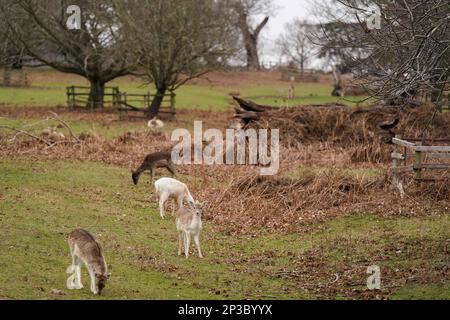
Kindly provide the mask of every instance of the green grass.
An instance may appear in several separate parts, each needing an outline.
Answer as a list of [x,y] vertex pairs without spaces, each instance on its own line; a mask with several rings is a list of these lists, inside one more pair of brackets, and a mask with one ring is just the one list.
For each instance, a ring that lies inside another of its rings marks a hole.
[[[336,266],[335,272],[341,272],[340,264],[347,263],[353,268],[365,268],[372,263],[379,263],[389,280],[403,276],[387,272],[393,269],[408,270],[418,265],[429,268],[431,274],[442,267],[446,253],[436,246],[450,238],[450,220],[448,215],[426,218],[383,218],[367,214],[356,214],[311,226],[311,231],[297,234],[282,234],[266,230],[259,236],[231,236],[219,231],[206,220],[201,239],[205,257],[202,261],[195,255],[188,260],[177,256],[177,238],[173,218],[161,220],[157,212],[156,197],[144,178],[138,188],[133,186],[127,170],[92,162],[60,162],[0,159],[0,274],[0,298],[27,299],[92,299],[85,270],[83,271],[84,289],[80,291],[70,291],[65,288],[66,275],[65,271],[70,261],[65,237],[73,228],[82,227],[91,230],[102,243],[113,275],[101,299],[307,299],[321,297],[347,298],[354,297],[351,290],[335,292],[306,292],[301,288],[306,284],[321,283],[320,272],[315,279],[315,271],[328,266]],[[432,277],[429,281],[397,286],[390,294],[392,298],[425,298],[450,299],[448,280]],[[308,282],[271,276],[275,272],[282,270],[298,270],[301,257],[309,257],[325,264],[318,263],[304,275],[313,274]],[[401,254],[392,254],[388,246],[406,244],[408,250]],[[366,275],[363,270],[358,281],[363,294]],[[61,290],[65,295],[61,296],[52,294],[52,289]],[[428,248],[434,249],[422,257],[418,253]]]
[[[127,132],[147,129],[145,121],[137,122],[122,122],[118,121],[110,122],[87,121],[81,120],[65,120],[72,130],[73,133],[78,136],[82,133],[88,133],[97,135],[109,139],[117,137]],[[52,126],[56,126],[60,124],[59,122],[51,120],[42,122],[44,117],[40,119],[36,118],[0,118],[0,125],[8,126],[16,128],[23,128],[27,131],[38,135],[46,128]],[[68,137],[70,133],[67,129],[63,128],[57,130]],[[11,131],[0,128],[0,133],[11,133]]]
[[[227,110],[232,100],[229,93],[238,91],[243,98],[248,98],[262,104],[280,106],[333,103],[338,102],[353,106],[364,97],[347,97],[343,99],[330,96],[331,86],[322,84],[296,84],[296,98],[292,100],[286,100],[288,84],[284,85],[249,85],[237,88],[227,88],[218,86],[198,85],[185,85],[177,90],[177,109],[223,110]],[[47,80],[41,80],[33,82],[30,88],[10,88],[0,87],[0,104],[19,106],[36,106],[46,107],[63,106],[67,105],[66,87],[72,85],[87,86],[88,82],[82,78],[74,76],[72,80],[65,82],[55,82],[49,75]],[[132,81],[122,78],[111,82],[106,86],[119,86],[122,92],[139,93],[155,92],[153,86],[144,85],[141,81],[136,80]],[[46,70],[30,71],[45,74]]]

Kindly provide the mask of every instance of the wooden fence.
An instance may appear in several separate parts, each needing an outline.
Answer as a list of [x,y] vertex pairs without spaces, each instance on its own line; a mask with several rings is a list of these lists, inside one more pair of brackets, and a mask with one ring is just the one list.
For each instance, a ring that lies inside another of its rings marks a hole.
[[[394,147],[394,152],[392,153],[393,165],[392,169],[395,181],[399,178],[399,173],[407,171],[414,172],[415,179],[419,181],[434,181],[434,179],[426,179],[424,176],[424,170],[450,170],[450,162],[444,163],[443,160],[450,160],[450,146],[440,145],[427,146],[423,145],[422,140],[412,139],[403,139],[399,136],[393,139]],[[450,143],[450,140],[435,140],[430,141],[430,140],[424,142],[439,143]],[[412,164],[407,165],[409,160],[412,160]],[[433,163],[426,162],[433,159]]]
[[30,82],[28,78],[28,74],[27,73],[23,68],[19,70],[13,70],[12,68],[8,67],[4,67],[2,76],[0,79],[0,86],[9,87],[28,87],[30,86]]
[[[67,88],[67,102],[69,109],[85,108],[88,106],[90,94],[90,87],[84,86],[71,86]],[[109,107],[118,108],[119,106],[117,103],[117,97],[120,92],[118,87],[105,87],[104,92],[104,106]]]
[[[113,108],[121,112],[121,116],[127,115],[139,116],[143,116],[148,109],[155,96],[149,93],[141,94],[121,92],[118,87],[105,87],[104,96],[104,106],[107,107]],[[67,102],[68,106],[71,110],[79,108],[86,108],[88,105],[90,94],[90,87],[76,86],[67,87]],[[175,116],[176,110],[176,94],[172,92],[164,96],[159,113],[164,115]]]
[[296,82],[300,82],[315,83],[319,81],[319,74],[314,70],[305,69],[302,74],[300,70],[287,68],[288,69],[282,69],[281,72],[281,80],[283,81]]

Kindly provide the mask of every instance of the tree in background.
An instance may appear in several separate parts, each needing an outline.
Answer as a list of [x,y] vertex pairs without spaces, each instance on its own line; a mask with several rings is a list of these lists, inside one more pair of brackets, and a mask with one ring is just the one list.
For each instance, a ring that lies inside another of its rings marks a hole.
[[[242,35],[242,40],[246,51],[247,63],[247,67],[251,69],[257,70],[261,69],[258,47],[260,35],[262,31],[269,21],[269,15],[273,13],[275,9],[271,0],[232,0],[230,4],[231,4],[237,19],[237,25]],[[262,21],[258,23],[254,21],[257,17],[265,14],[265,17]],[[256,27],[252,26],[256,24]]]
[[6,21],[0,19],[0,66],[3,70],[3,84],[8,85],[10,81],[10,72],[11,68],[21,68],[22,66],[23,53],[24,53],[23,47],[19,47],[14,44],[10,39],[10,33],[7,27]]
[[[121,31],[120,25],[116,23],[111,1],[104,0],[98,1],[88,0],[52,1],[18,0],[12,3],[6,0],[0,0],[0,20],[5,21],[10,34],[9,38],[18,47],[24,46],[26,54],[46,65],[62,72],[77,74],[87,79],[90,84],[90,93],[88,107],[95,108],[103,107],[105,84],[118,77],[129,74],[134,66],[135,58],[124,44],[124,36]],[[79,5],[81,19],[78,30],[69,28],[67,22],[70,16],[67,10],[71,5]]]
[[[338,0],[334,8],[323,12],[329,21],[342,21],[342,11],[346,11],[348,18],[346,25],[346,37],[341,37],[333,30],[327,34],[327,38],[335,42],[329,46],[347,55],[348,59],[357,62],[359,74],[371,75],[367,87],[371,89],[374,96],[390,100],[402,96],[406,99],[412,98],[419,89],[432,93],[432,100],[437,104],[449,83],[450,65],[450,2],[446,0],[431,0],[427,1],[419,0],[392,1],[384,0]],[[364,48],[367,54],[361,57],[351,54],[351,48]],[[374,18],[379,19],[380,28],[370,28],[367,22],[371,22]]]
[[300,69],[301,75],[303,78],[304,70],[307,64],[317,53],[317,46],[315,46],[311,40],[312,36],[312,32],[315,26],[308,23],[304,20],[294,19],[295,20],[285,25],[285,33],[281,35],[277,42],[281,55],[289,60],[289,62],[294,62]]
[[235,29],[230,16],[226,12],[229,8],[227,1],[203,0],[130,0],[126,2],[118,0],[114,2],[114,9],[117,14],[126,35],[126,46],[134,51],[135,55],[139,57],[137,64],[138,72],[142,74],[144,78],[155,85],[157,92],[149,108],[149,115],[157,115],[166,92],[172,92],[190,80],[201,76],[211,70],[225,66],[234,53],[236,37]]

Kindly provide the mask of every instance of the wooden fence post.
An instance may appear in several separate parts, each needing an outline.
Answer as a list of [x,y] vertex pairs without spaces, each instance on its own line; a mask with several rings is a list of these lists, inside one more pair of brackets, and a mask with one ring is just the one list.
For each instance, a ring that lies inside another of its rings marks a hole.
[[67,102],[69,109],[69,110],[73,110],[75,107],[75,90],[74,86],[70,87],[67,87]]
[[[415,166],[414,164],[415,176],[416,180],[418,180],[422,179],[422,169],[423,155],[422,151],[419,151],[415,150]],[[421,146],[422,144],[421,142],[417,142],[416,145],[417,146]]]
[[176,112],[176,94],[173,92],[171,92],[170,101],[170,103],[171,113],[172,111],[174,115]]
[[[395,157],[393,157],[393,171],[392,169],[393,174],[393,178],[395,182],[398,180],[398,173],[399,159],[398,159]],[[394,153],[398,154],[399,152],[400,154],[400,147],[398,144],[394,143]],[[401,139],[401,137],[400,135],[396,135],[395,138],[400,139]]]
[[10,86],[11,84],[11,70],[9,66],[5,66],[4,68],[3,77],[3,85],[6,86]]

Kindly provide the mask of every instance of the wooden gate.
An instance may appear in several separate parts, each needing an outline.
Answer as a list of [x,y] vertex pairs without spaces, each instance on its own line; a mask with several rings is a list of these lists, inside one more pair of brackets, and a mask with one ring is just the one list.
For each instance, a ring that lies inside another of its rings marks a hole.
[[[118,87],[105,87],[104,100],[104,107],[108,108],[113,108],[117,110],[121,113],[121,117],[127,116],[144,117],[149,108],[150,105],[155,96],[149,93],[142,94],[121,92]],[[78,86],[67,87],[67,102],[69,109],[73,110],[79,108],[85,108],[89,105],[90,87]],[[170,118],[175,116],[176,112],[176,94],[172,92],[165,95],[160,108],[159,114]]]

